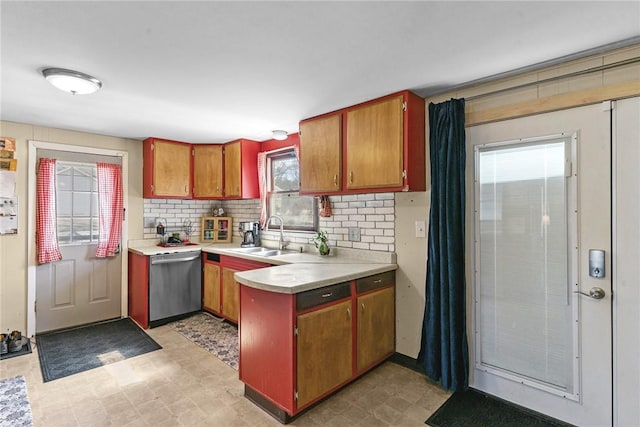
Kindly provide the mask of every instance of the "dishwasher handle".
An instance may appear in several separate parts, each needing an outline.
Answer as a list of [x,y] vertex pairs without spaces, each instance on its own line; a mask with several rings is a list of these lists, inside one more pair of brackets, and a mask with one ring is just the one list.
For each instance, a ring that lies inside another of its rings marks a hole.
[[194,256],[178,257],[167,258],[151,259],[151,264],[153,265],[162,264],[166,264],[192,261],[198,259],[200,255],[199,254]]

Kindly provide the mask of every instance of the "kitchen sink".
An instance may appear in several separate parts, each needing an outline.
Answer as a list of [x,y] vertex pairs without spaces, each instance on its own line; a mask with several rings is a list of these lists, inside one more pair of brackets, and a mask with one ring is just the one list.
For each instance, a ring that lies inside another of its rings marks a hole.
[[295,251],[281,250],[269,248],[261,247],[247,247],[243,248],[239,248],[229,249],[230,251],[235,252],[249,254],[257,256],[269,257],[274,256],[295,253]]

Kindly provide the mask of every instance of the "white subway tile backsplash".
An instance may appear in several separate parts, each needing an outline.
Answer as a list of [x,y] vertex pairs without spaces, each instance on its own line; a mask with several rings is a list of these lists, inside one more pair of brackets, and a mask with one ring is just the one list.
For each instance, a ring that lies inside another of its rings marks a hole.
[[395,194],[393,193],[375,193],[375,200],[395,200]]
[[373,243],[369,245],[369,249],[372,250],[389,252],[389,245],[381,244],[375,244]]
[[380,222],[376,222],[376,228],[389,229],[393,229],[395,226],[394,222],[386,222],[382,221]]
[[382,236],[386,230],[380,229],[366,229],[365,231],[364,229],[364,234],[368,236]]
[[[329,197],[332,210],[332,217],[319,217],[319,228],[327,232],[331,246],[389,252],[395,251],[395,193],[371,193],[365,194],[333,195]],[[242,237],[238,228],[239,222],[260,220],[260,204],[258,199],[230,200],[190,200],[168,199],[144,199],[143,211],[146,225],[148,218],[162,218],[166,221],[167,233],[181,231],[184,220],[191,220],[193,227],[192,237],[199,237],[200,231],[201,217],[210,215],[213,208],[223,208],[226,216],[232,217],[234,222],[233,236],[239,239]],[[302,244],[309,244],[309,240],[313,237],[313,233],[285,232],[285,239],[293,243]],[[348,241],[348,227],[360,227],[361,242]],[[156,238],[155,227],[144,227],[144,239]],[[277,232],[263,232],[263,240],[277,240],[279,236]]]
[[358,209],[358,214],[372,214],[376,213],[376,209],[372,207],[368,207],[366,208],[362,208]]

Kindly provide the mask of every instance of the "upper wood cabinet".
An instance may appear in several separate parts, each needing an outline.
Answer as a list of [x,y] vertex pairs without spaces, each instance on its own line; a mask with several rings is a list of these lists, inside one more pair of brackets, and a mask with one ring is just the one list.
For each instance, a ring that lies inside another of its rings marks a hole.
[[237,141],[231,143],[225,144],[224,153],[224,174],[225,178],[224,183],[224,192],[226,197],[241,197],[242,173],[241,146],[241,142]]
[[191,198],[191,175],[192,165],[191,144],[154,138],[146,138],[143,143],[143,198]]
[[144,164],[143,179],[143,198],[182,198],[213,199],[228,198],[232,199],[249,198],[259,198],[259,192],[257,168],[257,155],[260,150],[260,144],[255,141],[242,139],[223,144],[191,144],[148,137],[143,144],[143,160]]
[[216,145],[193,145],[193,194],[194,198],[221,198],[223,195],[223,145],[218,144]]
[[234,141],[224,144],[224,197],[233,199],[246,198],[259,198],[259,193],[257,163],[257,155],[260,150],[260,145],[258,142],[244,139]]
[[[300,122],[301,192],[308,194],[377,192],[386,191],[422,191],[426,190],[425,161],[425,100],[408,91],[404,91]],[[336,163],[339,171],[336,175]]]
[[403,157],[403,110],[404,98],[401,94],[394,97],[352,109],[347,112],[347,129],[346,148],[347,172],[346,189],[363,189],[379,187],[392,188],[402,187],[404,170]]
[[342,114],[334,114],[326,117],[300,122],[300,176],[302,192],[335,192],[341,190],[342,180]]

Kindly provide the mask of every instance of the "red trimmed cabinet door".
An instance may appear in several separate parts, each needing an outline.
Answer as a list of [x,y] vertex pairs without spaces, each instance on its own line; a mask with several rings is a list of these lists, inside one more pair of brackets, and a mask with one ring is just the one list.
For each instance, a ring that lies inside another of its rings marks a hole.
[[143,198],[175,198],[188,199],[192,197],[192,153],[191,144],[155,138],[146,138],[143,143]]

